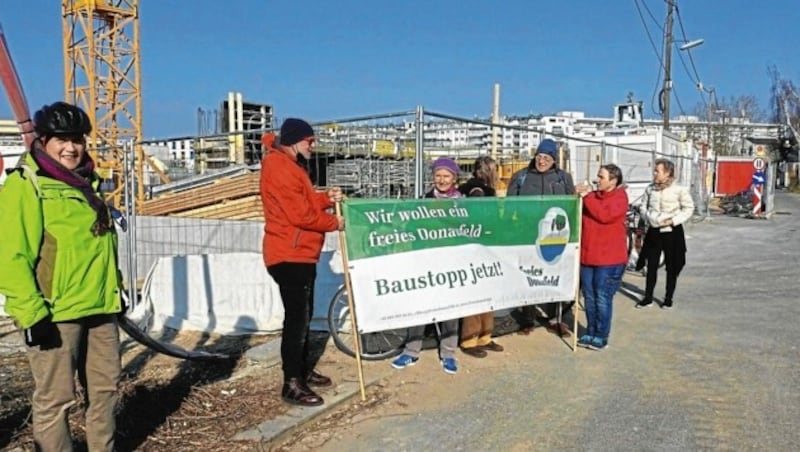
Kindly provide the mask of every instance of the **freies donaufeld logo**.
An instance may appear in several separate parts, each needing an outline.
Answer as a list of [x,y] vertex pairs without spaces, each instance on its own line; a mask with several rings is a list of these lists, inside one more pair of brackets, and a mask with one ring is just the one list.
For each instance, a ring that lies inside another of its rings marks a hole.
[[570,233],[570,227],[567,214],[563,209],[556,207],[552,207],[546,213],[543,219],[539,221],[538,235],[536,243],[539,256],[542,260],[550,264],[556,263],[559,259],[569,241]]

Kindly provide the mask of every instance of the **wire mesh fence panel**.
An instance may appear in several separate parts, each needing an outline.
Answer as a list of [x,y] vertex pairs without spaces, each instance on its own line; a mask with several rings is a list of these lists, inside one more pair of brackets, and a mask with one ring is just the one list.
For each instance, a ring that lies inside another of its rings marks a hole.
[[128,280],[130,260],[128,250],[128,240],[135,240],[135,273],[141,280],[157,260],[162,257],[231,253],[240,252],[260,253],[263,234],[263,223],[253,221],[213,220],[198,218],[187,218],[144,216],[137,216],[136,227],[130,229],[128,234],[120,234],[120,263],[124,280]]
[[346,194],[364,197],[384,198],[414,196],[414,166],[413,161],[416,151],[415,117],[410,112],[361,118],[338,120],[317,125],[317,143],[314,154],[309,164],[313,183],[322,187],[340,186]]
[[603,146],[595,144],[585,144],[581,143],[574,146],[570,153],[570,159],[571,165],[570,169],[576,182],[590,181],[594,181],[600,166],[603,164],[604,158],[602,151]]
[[710,192],[711,176],[709,169],[713,162],[706,159],[698,158],[692,161],[691,170],[691,181],[689,185],[691,194],[695,204],[695,214],[699,217],[704,218],[709,215],[711,194]]
[[414,160],[404,158],[394,159],[366,157],[362,158],[337,160],[329,163],[327,170],[327,185],[332,186],[340,186],[346,193],[361,197],[374,198],[408,198],[414,196]]
[[[163,144],[176,141],[169,139],[147,141],[152,150],[156,149],[169,179],[166,183],[145,167],[144,179],[146,198],[127,209],[130,231],[121,235],[120,258],[125,280],[135,279],[140,282],[159,258],[178,258],[182,256],[233,253],[262,253],[263,211],[260,194],[260,159],[264,154],[263,144],[248,140],[243,159],[239,132],[233,133],[179,138],[180,149],[167,152]],[[314,185],[322,189],[331,186],[341,186],[349,194],[374,197],[408,197],[414,194],[415,115],[405,112],[313,124],[317,141],[311,159],[298,161],[308,172]],[[141,183],[132,163],[124,173],[125,184],[136,188]],[[274,129],[247,131],[260,136]]]
[[632,143],[626,143],[624,148],[611,145],[607,146],[607,153],[606,162],[617,164],[621,168],[623,175],[623,179],[626,184],[649,184],[653,178],[653,162],[655,158],[655,144],[652,142],[636,142]]
[[339,186],[347,193],[362,192],[365,176],[362,176],[362,167],[363,160],[349,159],[341,159],[330,164],[327,168],[327,182],[332,186]]
[[[622,169],[625,182],[641,190],[652,181],[653,161],[660,156],[675,160],[678,182],[692,187],[695,199],[707,206],[710,163],[692,158],[692,149],[681,148],[675,140],[659,142],[662,136],[580,137],[564,135],[561,128],[552,130],[539,118],[504,118],[502,124],[426,111],[419,109],[412,111],[326,121],[314,124],[316,142],[311,159],[298,162],[305,166],[314,185],[320,188],[339,186],[350,196],[374,198],[414,198],[432,188],[431,162],[440,157],[449,157],[456,161],[461,171],[459,182],[464,183],[471,175],[476,157],[491,156],[498,162],[498,195],[506,194],[513,175],[530,167],[537,145],[545,138],[553,138],[559,146],[557,165],[572,175],[575,182],[594,181],[600,165],[613,162]],[[181,150],[163,154],[172,159],[162,165],[170,179],[168,183],[145,170],[145,199],[127,212],[133,214],[132,233],[122,239],[122,262],[130,256],[140,280],[159,257],[245,252],[260,253],[263,233],[263,215],[260,194],[260,160],[265,150],[253,140],[247,140],[248,149],[242,154],[235,134],[181,138]],[[139,182],[131,164],[124,177],[134,193]],[[247,133],[263,134],[273,129],[263,129]]]
[[[503,124],[495,124],[482,120],[456,117],[437,113],[427,112],[424,134],[425,152],[428,161],[426,167],[429,171],[432,160],[441,156],[453,158],[458,164],[461,170],[460,181],[464,182],[469,178],[474,169],[475,160],[479,157],[490,156],[498,163],[498,182],[497,191],[501,196],[507,192],[513,175],[529,166],[537,145],[545,135],[539,128],[529,123],[534,118],[506,118]],[[430,178],[430,170],[424,177]]]

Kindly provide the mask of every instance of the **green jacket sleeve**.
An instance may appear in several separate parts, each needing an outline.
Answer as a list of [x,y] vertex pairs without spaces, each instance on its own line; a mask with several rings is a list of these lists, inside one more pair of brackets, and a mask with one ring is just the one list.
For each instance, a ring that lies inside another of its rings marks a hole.
[[0,270],[0,292],[6,296],[5,310],[7,314],[14,318],[21,328],[28,328],[49,315],[49,307],[36,282],[35,268],[43,236],[43,222],[41,201],[38,197],[33,183],[18,172],[9,175],[0,194]]

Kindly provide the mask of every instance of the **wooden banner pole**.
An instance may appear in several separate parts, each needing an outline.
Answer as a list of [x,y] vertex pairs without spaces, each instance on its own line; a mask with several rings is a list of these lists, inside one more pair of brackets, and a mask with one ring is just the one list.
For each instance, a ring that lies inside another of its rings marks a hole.
[[[349,264],[347,255],[345,231],[339,231],[339,242],[340,252],[342,256],[344,272],[344,278],[350,316],[351,328],[353,337],[355,354],[357,365],[360,390],[361,398],[362,402],[366,400],[362,361],[361,356],[361,344],[354,305],[349,268]],[[337,201],[335,208],[337,216],[341,216],[341,203]]]
[[577,349],[578,327],[578,318],[580,294],[580,268],[582,216],[582,197],[579,195],[578,210],[578,244],[576,254],[575,285],[576,283],[573,307],[573,328],[572,347],[574,353]]

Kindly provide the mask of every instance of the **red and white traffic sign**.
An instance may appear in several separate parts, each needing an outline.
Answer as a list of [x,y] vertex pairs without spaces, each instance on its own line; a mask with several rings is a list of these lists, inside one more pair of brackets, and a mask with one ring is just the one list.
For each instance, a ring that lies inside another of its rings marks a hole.
[[766,160],[762,158],[757,158],[753,160],[753,164],[754,168],[758,171],[763,171],[766,167]]

